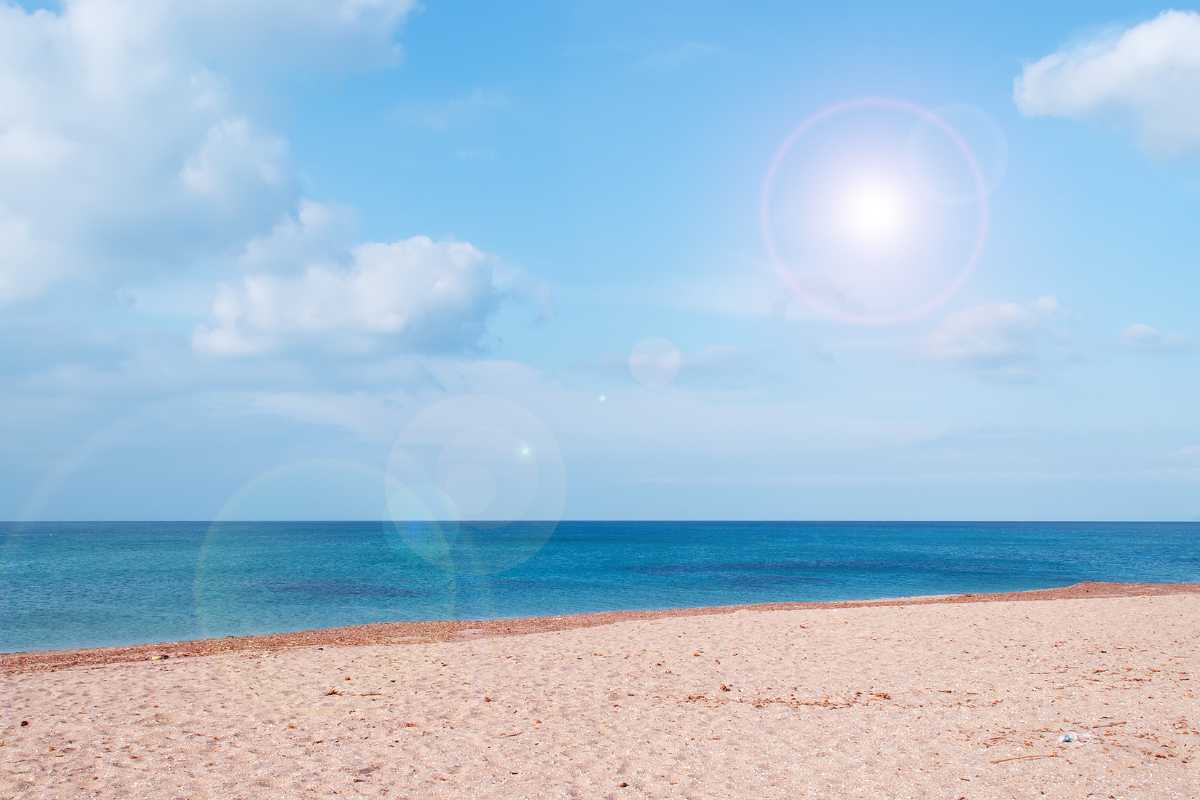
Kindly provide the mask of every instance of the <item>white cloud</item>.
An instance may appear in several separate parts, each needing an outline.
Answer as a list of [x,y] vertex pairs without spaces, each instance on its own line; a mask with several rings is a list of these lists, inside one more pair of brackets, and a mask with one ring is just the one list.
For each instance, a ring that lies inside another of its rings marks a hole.
[[13,169],[22,168],[33,172],[56,168],[71,155],[74,149],[71,143],[54,133],[36,129],[28,125],[13,121],[8,127],[0,131],[0,161],[9,164]]
[[123,275],[140,268],[179,268],[232,251],[296,205],[298,178],[287,158],[287,142],[250,119],[238,97],[238,85],[271,79],[273,69],[347,68],[395,59],[394,33],[413,6],[412,0],[267,0],[250,4],[234,0],[68,0],[59,11],[31,11],[3,2],[0,10],[0,302],[35,297],[56,282],[83,272]]
[[1126,347],[1139,352],[1161,354],[1180,352],[1186,350],[1190,343],[1185,337],[1173,334],[1167,334],[1149,325],[1142,323],[1136,323],[1127,327],[1121,334],[1121,340]]
[[31,226],[28,220],[9,214],[0,205],[0,304],[36,295],[57,277],[58,271],[64,268],[63,258],[51,242],[35,239],[31,232]]
[[985,304],[949,314],[924,342],[924,355],[936,360],[1018,378],[1032,376],[1037,363],[1056,336],[1051,323],[1060,313],[1060,307],[1055,297],[1045,296],[1026,304],[1007,302]]
[[130,29],[144,31],[145,38],[161,41],[175,51],[181,49],[205,61],[217,61],[230,70],[246,69],[258,75],[273,68],[302,69],[351,69],[396,61],[401,52],[393,37],[398,27],[418,5],[415,0],[186,0],[68,0],[65,12],[102,43],[115,45],[123,41]]
[[[0,2],[0,302],[17,302],[47,292],[55,283],[96,285],[142,310],[180,315],[218,284],[207,322],[193,330],[193,350],[225,357],[265,353],[304,344],[344,352],[382,349],[459,352],[477,347],[492,313],[504,298],[536,297],[543,289],[519,274],[509,274],[470,244],[415,237],[400,242],[355,244],[352,210],[303,198],[287,140],[254,120],[242,98],[269,94],[275,74],[319,68],[349,69],[396,59],[395,32],[414,5],[413,0],[193,0],[74,0],[57,11],[29,11]],[[509,102],[504,94],[479,89],[430,112],[429,125],[451,125]]]
[[187,159],[179,175],[185,187],[195,194],[224,202],[233,201],[240,186],[258,184],[269,187],[281,186],[285,181],[287,145],[281,139],[255,131],[244,118],[223,119],[211,127],[197,150]]
[[400,349],[423,350],[469,349],[478,343],[488,319],[506,293],[488,256],[467,242],[438,242],[420,236],[397,242],[364,244],[353,248],[348,265],[311,264],[300,275],[251,274],[235,284],[221,286],[212,307],[212,323],[197,328],[192,342],[195,350],[215,355],[234,356],[264,353],[302,342],[344,351],[369,351],[383,340]]
[[296,211],[285,216],[268,233],[251,239],[243,248],[238,260],[240,268],[252,272],[272,272],[296,269],[299,264],[331,260],[350,244],[355,225],[354,213],[351,209],[305,199],[301,201]]
[[1014,98],[1022,113],[1033,116],[1053,116],[1073,118],[1110,117],[1131,120],[1147,147],[1165,153],[1174,153],[1200,145],[1200,12],[1168,11],[1153,19],[1123,30],[1112,31],[1054,53],[1026,66],[1014,84]]

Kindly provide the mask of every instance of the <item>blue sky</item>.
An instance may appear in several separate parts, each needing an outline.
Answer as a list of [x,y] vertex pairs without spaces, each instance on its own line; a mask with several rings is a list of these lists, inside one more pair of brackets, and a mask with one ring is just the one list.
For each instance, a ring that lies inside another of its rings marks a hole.
[[[1200,14],[1135,3],[971,6],[856,3],[836,10],[785,3],[480,3],[391,0],[152,3],[87,0],[0,5],[0,519],[378,518],[382,517],[922,519],[1200,519],[1200,334],[1194,309],[1200,292]],[[849,102],[791,141],[805,119]]]

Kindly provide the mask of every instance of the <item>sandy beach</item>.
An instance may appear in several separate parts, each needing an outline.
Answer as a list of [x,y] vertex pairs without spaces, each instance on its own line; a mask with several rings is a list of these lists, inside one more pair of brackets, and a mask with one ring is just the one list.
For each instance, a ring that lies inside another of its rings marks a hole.
[[801,604],[497,621],[379,625],[262,637],[78,652],[0,656],[0,798],[502,797],[701,797],[1024,798],[1200,798],[1200,587],[1088,585],[1041,592],[847,604]]

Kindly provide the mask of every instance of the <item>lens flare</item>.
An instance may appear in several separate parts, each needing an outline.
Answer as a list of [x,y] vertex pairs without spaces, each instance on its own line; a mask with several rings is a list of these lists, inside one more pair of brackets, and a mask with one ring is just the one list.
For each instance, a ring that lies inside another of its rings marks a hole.
[[[984,180],[985,189],[990,197],[1004,180],[1007,171],[1009,147],[1007,138],[1002,128],[986,111],[972,105],[955,104],[933,108],[930,112],[951,127],[969,143]],[[915,119],[906,139],[905,149],[910,165],[927,166],[954,148],[954,144],[936,127],[921,119]],[[975,190],[970,175],[944,168],[932,171],[930,178],[930,191],[939,202],[950,205],[968,205],[975,202]]]
[[[981,260],[988,229],[988,186],[970,146],[958,131],[933,112],[907,101],[887,98],[864,98],[835,104],[811,115],[789,134],[777,151],[764,178],[760,206],[760,223],[764,246],[774,270],[803,305],[818,315],[853,324],[880,325],[919,319],[941,306],[964,285]],[[947,204],[942,197],[947,179],[957,180],[969,190],[964,203]],[[912,146],[914,124],[922,128],[922,148]],[[936,137],[941,147],[924,146]]]
[[840,233],[855,242],[871,246],[884,246],[894,242],[903,236],[909,222],[907,200],[902,190],[889,180],[868,176],[853,181],[839,199],[838,213]]
[[501,398],[476,395],[450,396],[415,413],[398,437],[389,458],[385,488],[394,541],[435,566],[455,575],[492,575],[519,565],[538,553],[561,521],[566,495],[565,470],[557,440],[550,428],[530,411]]

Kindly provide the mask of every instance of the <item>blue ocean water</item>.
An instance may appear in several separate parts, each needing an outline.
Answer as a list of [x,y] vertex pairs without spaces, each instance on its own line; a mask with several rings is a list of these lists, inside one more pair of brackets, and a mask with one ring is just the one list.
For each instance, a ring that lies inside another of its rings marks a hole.
[[478,618],[796,600],[824,600],[1041,588],[1089,580],[1134,581],[1200,581],[1200,523],[792,523],[758,522],[586,522],[447,525],[424,523],[190,523],[0,523],[0,651],[84,647],[280,631],[390,620]]

